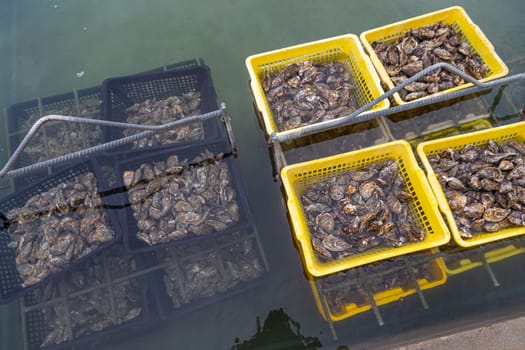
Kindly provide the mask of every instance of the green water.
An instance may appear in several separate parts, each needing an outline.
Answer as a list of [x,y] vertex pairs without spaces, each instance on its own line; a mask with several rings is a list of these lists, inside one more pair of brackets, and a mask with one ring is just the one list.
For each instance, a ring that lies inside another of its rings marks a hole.
[[[272,168],[267,148],[253,111],[244,59],[251,54],[346,33],[358,34],[368,29],[452,5],[461,5],[482,29],[505,62],[517,62],[510,71],[525,71],[525,42],[523,18],[525,2],[519,0],[495,2],[486,0],[452,1],[295,1],[253,0],[206,1],[64,0],[4,0],[0,10],[0,83],[0,106],[100,84],[104,78],[129,74],[196,57],[202,57],[210,67],[219,100],[227,104],[232,118],[249,199],[270,265],[270,279],[259,288],[187,315],[177,320],[160,324],[143,334],[98,348],[113,349],[229,349],[234,345],[237,337],[241,343],[256,334],[256,317],[264,320],[270,311],[283,308],[290,317],[299,323],[302,336],[319,338],[324,348],[333,349],[345,344],[353,348],[387,348],[525,312],[525,281],[519,276],[525,265],[525,254],[492,265],[501,287],[495,288],[482,267],[458,276],[450,276],[445,286],[425,292],[430,308],[425,311],[415,296],[380,308],[386,325],[379,327],[371,310],[336,324],[337,341],[333,340],[328,325],[318,312],[308,283],[303,273],[300,257],[293,243],[279,186],[272,178]],[[20,319],[15,304],[0,307],[0,349],[21,349]],[[503,123],[515,120],[503,118],[525,105],[522,86],[508,88],[501,103],[497,105],[494,114]],[[4,135],[0,134],[0,158],[4,163],[7,156]],[[287,348],[276,341],[271,349]],[[486,98],[489,104],[497,92],[491,92]]]

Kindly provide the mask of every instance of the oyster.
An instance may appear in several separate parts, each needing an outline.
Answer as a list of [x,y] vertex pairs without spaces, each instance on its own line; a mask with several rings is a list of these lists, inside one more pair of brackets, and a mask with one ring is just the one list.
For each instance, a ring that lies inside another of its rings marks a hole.
[[176,247],[166,249],[156,253],[161,263],[167,266],[164,270],[163,280],[166,291],[172,302],[174,307],[178,308],[203,298],[209,297],[219,293],[228,291],[241,283],[257,279],[266,271],[259,254],[256,241],[253,235],[248,235],[238,232],[229,235],[218,237],[216,242],[202,242],[190,243],[182,248]]
[[[301,196],[301,200],[310,232],[313,249],[322,260],[330,260],[337,259],[375,247],[396,247],[407,243],[420,241],[425,238],[426,233],[408,213],[414,196],[407,192],[396,161],[392,160],[388,160],[371,164],[366,169],[352,170],[306,187]],[[337,185],[337,195],[334,197],[334,189]]]
[[[186,93],[180,96],[172,96],[161,100],[149,99],[141,103],[137,103],[133,105],[126,110],[128,123],[147,125],[159,125],[183,119],[200,113],[201,97],[200,92],[196,91]],[[148,138],[143,138],[133,142],[133,148],[140,148],[162,144],[169,144],[190,141],[199,140],[204,138],[204,128],[202,122],[196,122],[162,132]],[[137,129],[125,129],[123,133],[127,136],[137,133]]]
[[[404,36],[390,43],[376,41],[372,42],[372,47],[385,67],[393,82],[397,85],[430,65],[440,62],[448,62],[460,70],[478,79],[485,77],[488,72],[488,67],[470,45],[461,39],[461,35],[453,26],[439,22],[432,25],[406,31]],[[401,98],[407,102],[431,94],[463,84],[463,79],[446,71],[439,71],[427,75],[415,82],[408,85],[400,91]]]
[[263,80],[263,88],[270,105],[277,127],[281,130],[287,130],[314,123],[333,119],[350,114],[358,107],[350,75],[341,62],[336,61],[328,64],[320,64],[307,60],[297,64],[293,63],[273,74],[265,72]]
[[[102,133],[100,125],[90,124],[69,123],[56,121],[46,123],[29,143],[22,154],[25,165],[32,164],[84,149],[102,143]],[[52,106],[42,105],[42,112],[36,108],[34,112],[29,112],[29,118],[22,123],[21,128],[24,131],[30,129],[39,118],[46,115],[55,115],[76,116],[94,118],[100,118],[100,100],[97,98],[85,97],[78,100],[78,104],[73,101],[63,101],[60,108],[48,108]]]
[[94,174],[90,172],[86,172],[36,195],[29,198],[23,207],[11,209],[6,215],[8,231],[16,249],[16,264],[23,281],[23,287],[35,284],[49,276],[62,270],[76,260],[96,249],[113,238],[115,234],[109,223],[107,216],[102,206],[101,196],[98,192]]
[[477,146],[469,144],[460,149],[444,149],[440,153],[429,157],[429,161],[439,180],[455,219],[460,233],[463,238],[467,239],[484,232],[495,232],[505,228],[517,226],[524,226],[522,216],[525,205],[525,168],[523,167],[524,157],[518,150],[525,147],[525,143],[514,140],[503,143],[498,143],[489,139],[486,144]]
[[228,164],[222,160],[222,155],[214,156],[210,151],[205,151],[189,163],[187,160],[180,160],[175,156],[170,156],[165,162],[143,163],[137,169],[125,171],[122,176],[125,184],[132,211],[137,223],[136,237],[150,245],[153,245],[205,234],[226,229],[239,221],[240,217],[237,195],[232,180]]
[[[49,282],[31,292],[24,299],[25,306],[32,306],[36,310],[28,312],[40,312],[48,329],[47,334],[43,334],[42,347],[59,344],[63,342],[80,338],[88,334],[104,330],[132,320],[141,315],[143,302],[138,280],[134,278],[125,278],[136,270],[134,257],[126,256],[122,246],[115,246],[100,256],[92,258],[85,263],[74,268],[60,278]],[[108,283],[118,278],[119,282]]]

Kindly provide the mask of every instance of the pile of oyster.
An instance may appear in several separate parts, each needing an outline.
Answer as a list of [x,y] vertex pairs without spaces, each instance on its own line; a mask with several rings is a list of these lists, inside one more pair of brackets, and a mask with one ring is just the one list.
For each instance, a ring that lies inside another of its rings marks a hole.
[[[115,247],[103,255],[95,257],[83,265],[72,270],[59,280],[50,282],[32,292],[32,306],[36,305],[36,312],[43,314],[44,321],[48,326],[48,332],[41,343],[41,347],[57,344],[70,340],[77,339],[85,335],[112,327],[134,319],[142,313],[142,302],[138,279],[125,279],[126,276],[136,271],[135,260],[131,257],[125,256],[122,247]],[[51,305],[39,308],[38,304],[52,301]],[[113,281],[118,278],[123,278],[121,282],[109,284]]]
[[358,108],[358,103],[355,97],[354,88],[351,82],[351,77],[341,62],[335,62],[328,64],[318,64],[311,61],[304,61],[297,64],[293,63],[273,75],[266,71],[263,80],[263,89],[269,102],[278,129],[282,131],[296,128],[310,124],[333,119],[350,114]]
[[[372,264],[338,273],[325,278],[320,279],[320,286],[324,290],[323,294],[326,298],[331,314],[340,315],[345,312],[345,306],[351,304],[356,304],[358,307],[369,304],[369,296],[367,290],[372,294],[396,288],[408,289],[412,289],[416,280],[423,279],[432,282],[435,278],[432,274],[432,267],[434,260],[426,259],[414,264],[406,265],[406,257],[400,257],[383,261],[379,263]],[[409,272],[408,268],[412,269],[412,273]]]
[[489,140],[485,145],[476,146],[470,143],[461,149],[456,150],[449,148],[444,149],[439,153],[429,157],[429,161],[444,192],[462,238],[468,239],[476,234],[499,231],[506,228],[525,225],[525,142],[512,141],[500,144]]
[[350,171],[316,183],[306,188],[301,197],[301,201],[310,232],[312,245],[318,256],[324,260],[342,259],[347,256],[373,248],[384,247],[398,247],[407,243],[422,241],[426,238],[426,233],[415,221],[409,213],[409,207],[414,198],[406,190],[405,184],[395,159],[370,164],[367,169]]
[[[455,30],[453,26],[439,22],[435,24],[407,31],[403,37],[390,43],[376,41],[372,42],[372,47],[385,67],[394,84],[397,85],[424,69],[439,62],[446,62],[477,79],[481,79],[486,76],[488,68],[481,58],[463,38],[462,33]],[[425,76],[417,81],[410,84],[399,92],[404,101],[409,101],[442,91],[465,83],[461,77],[444,70],[439,70]]]
[[[67,122],[48,122],[44,126],[35,136],[25,149],[24,154],[27,158],[27,163],[31,164],[50,159],[66,154],[97,145],[102,143],[102,132],[99,125],[91,124],[84,124]],[[29,129],[38,119],[44,115],[56,115],[90,117],[98,117],[100,113],[100,100],[92,98],[79,101],[79,108],[75,105],[65,106],[59,109],[46,110],[42,116],[39,112],[31,114],[30,118],[22,124],[24,129]]]
[[64,269],[77,259],[93,251],[106,242],[112,240],[115,234],[102,207],[101,197],[97,191],[96,179],[92,172],[86,172],[36,195],[30,197],[22,207],[12,209],[5,214],[7,220],[4,224],[8,231],[12,240],[8,245],[16,250],[16,267],[23,281],[22,287],[29,286],[37,283],[49,276]]
[[260,258],[255,240],[252,236],[244,237],[240,233],[235,233],[217,240],[218,245],[206,243],[197,243],[182,249],[172,248],[157,253],[160,262],[167,265],[164,271],[164,283],[167,293],[171,299],[174,306],[178,308],[193,301],[232,289],[240,283],[257,279],[264,273],[265,269]]
[[238,222],[240,213],[236,194],[227,163],[221,160],[221,156],[216,157],[208,150],[189,162],[185,160],[180,161],[177,155],[172,155],[165,161],[141,164],[138,169],[125,171],[123,175],[124,184],[128,191],[128,197],[138,227],[137,238],[151,245],[177,240],[223,230]]
[[[135,104],[127,109],[127,122],[132,124],[153,125],[159,125],[183,119],[188,117],[200,114],[201,97],[199,92],[191,92],[178,96],[172,96],[158,101],[149,99],[143,102]],[[202,122],[198,122],[175,128],[171,128],[169,131],[158,133],[151,137],[138,140],[133,142],[133,148],[139,148],[164,144],[169,144],[190,141],[199,140],[204,138],[204,130]],[[137,129],[125,129],[123,133],[127,136],[137,133]]]

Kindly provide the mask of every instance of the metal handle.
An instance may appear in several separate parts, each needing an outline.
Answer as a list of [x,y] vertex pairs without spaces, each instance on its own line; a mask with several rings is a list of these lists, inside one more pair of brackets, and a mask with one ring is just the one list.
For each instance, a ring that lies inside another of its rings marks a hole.
[[[57,115],[50,115],[39,118],[27,133],[17,148],[0,171],[0,179],[20,176],[61,163],[77,159],[100,152],[109,150],[155,134],[163,131],[167,129],[183,126],[187,124],[221,117],[225,115],[226,107],[222,102],[220,109],[204,114],[188,117],[184,119],[160,125],[148,125],[134,124],[87,118]],[[93,124],[105,126],[146,130],[139,133],[108,142],[95,146],[87,148],[61,156],[17,169],[11,170],[14,164],[30,141],[34,138],[39,129],[45,124],[54,121],[71,122],[85,124]],[[229,141],[234,142],[233,136],[228,132]],[[232,148],[236,151],[236,145],[232,143]],[[229,126],[229,117],[225,121]]]
[[[522,80],[525,80],[525,73],[521,73],[487,82],[482,82],[451,65],[447,63],[440,62],[426,68],[401,83],[392,89],[359,108],[349,115],[324,122],[308,125],[296,130],[285,131],[271,134],[271,139],[280,142],[288,141],[315,133],[327,131],[341,126],[348,125],[373,119],[377,117],[406,111],[412,109],[448,100],[478,92],[502,85]],[[475,86],[435,96],[430,96],[400,105],[389,108],[376,111],[370,111],[371,108],[378,103],[398,92],[409,84],[438,69],[444,69],[463,78]]]

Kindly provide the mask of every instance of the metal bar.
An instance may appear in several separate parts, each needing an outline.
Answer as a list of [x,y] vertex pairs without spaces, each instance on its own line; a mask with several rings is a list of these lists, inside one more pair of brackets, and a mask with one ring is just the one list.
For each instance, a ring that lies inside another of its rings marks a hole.
[[[73,90],[74,95],[75,103],[77,111],[77,116],[81,116],[80,100],[77,89]],[[88,137],[82,137],[82,142],[85,149],[89,146]],[[80,124],[81,135],[86,135],[86,131],[87,131],[84,124]]]
[[66,328],[67,332],[70,337],[71,340],[75,339],[74,338],[73,329],[73,325],[71,315],[69,302],[69,298],[67,294],[65,289],[64,280],[61,278],[58,282],[59,295],[61,295],[63,299],[63,303],[65,310]]
[[238,154],[238,150],[233,131],[231,123],[231,119],[224,103],[221,103],[221,108],[224,112],[222,116],[222,119],[225,125],[227,136],[229,140],[232,147],[232,152],[236,158]]
[[265,266],[267,272],[271,271],[270,270],[269,264],[264,250],[263,247],[262,242],[261,244],[259,233],[256,226],[254,224],[253,226],[254,236],[256,240],[263,263]]
[[[7,152],[10,152],[11,148],[11,134],[9,134],[8,123],[8,117],[7,108],[5,107],[3,108],[4,120],[4,124],[5,136]],[[1,190],[8,189],[10,190],[10,192],[14,190],[14,181],[11,177],[9,180],[8,178],[9,184],[9,185],[2,186]]]
[[479,248],[483,265],[485,268],[495,288],[500,286],[500,284],[495,275],[495,274],[486,258],[484,253],[484,249],[481,247]]
[[[139,277],[146,274],[163,268],[162,264],[152,267],[131,273],[119,278],[114,279],[112,283],[116,284]],[[106,282],[92,286],[88,288],[72,293],[68,294],[68,298],[74,298],[94,291],[98,289],[108,288],[110,281],[106,281]],[[64,297],[58,297],[41,303],[25,307],[26,312],[48,306],[52,305],[60,301]]]
[[370,287],[363,273],[360,273],[359,277],[363,285],[368,298],[377,321],[379,326],[383,326],[384,324],[382,317]]
[[[50,166],[76,159],[87,156],[91,154],[115,148],[142,138],[148,137],[154,134],[170,128],[178,127],[198,121],[202,121],[219,117],[224,114],[224,109],[221,109],[200,115],[193,116],[180,120],[160,125],[149,125],[131,124],[101,120],[97,119],[73,117],[67,116],[51,115],[40,118],[31,128],[0,172],[0,178],[20,176]],[[141,129],[146,131],[112,141],[48,160],[35,164],[14,170],[9,171],[24,149],[35,134],[44,124],[52,121],[60,121],[93,124],[108,126]]]
[[214,251],[216,252],[215,262],[216,264],[223,281],[227,281],[228,277],[226,272],[225,259],[222,253],[222,249],[221,248],[217,242],[216,238],[212,243],[213,248],[208,251],[208,255],[207,256]]
[[104,272],[105,278],[108,283],[108,287],[110,303],[111,313],[111,318],[115,325],[119,325],[119,321],[117,315],[115,298],[114,294],[114,290],[113,290],[115,285],[112,281],[108,265],[107,259],[107,255],[105,253],[102,258],[103,268],[104,266]]
[[[405,111],[411,109],[467,95],[485,90],[502,85],[511,83],[525,79],[525,73],[522,73],[498,79],[488,82],[482,82],[459,70],[453,66],[444,62],[440,62],[424,69],[387,92],[358,109],[349,115],[335,119],[305,126],[297,130],[293,130],[276,133],[275,132],[270,135],[271,139],[275,139],[281,142],[286,141],[308,135],[318,132],[330,130],[341,126],[369,120],[377,117]],[[460,76],[475,86],[460,90],[435,96],[428,97],[401,105],[395,106],[388,109],[366,112],[378,103],[404,88],[407,85],[421,78],[425,75],[433,71],[441,68],[445,69],[452,73]]]
[[423,293],[420,286],[417,278],[414,273],[414,270],[412,264],[407,262],[406,264],[408,272],[410,276],[410,277],[414,282],[414,286],[415,288],[421,303],[424,309],[429,309],[429,306]]
[[318,290],[322,308],[325,316],[325,320],[327,321],[332,337],[334,341],[338,340],[338,339],[334,324],[330,317],[329,308],[327,302],[327,301],[324,295],[323,290],[316,279],[314,277],[314,283],[317,290]]
[[[43,141],[44,145],[42,146],[45,150],[45,154],[50,154],[49,145],[49,140],[47,135],[48,129],[44,127],[42,129]],[[44,114],[42,101],[41,97],[37,97],[38,109],[39,112],[38,115],[40,119]],[[47,167],[47,173],[51,175],[52,171],[51,167]],[[17,151],[15,150],[14,154]]]
[[28,332],[26,322],[26,312],[24,299],[23,297],[19,299],[20,308],[20,312],[22,327],[22,337],[23,349],[25,350],[29,350],[28,337]]
[[275,161],[276,172],[274,181],[278,181],[280,177],[280,173],[281,169],[285,167],[287,164],[280,142],[276,140],[272,140],[272,145],[271,149],[273,152],[273,157]]

